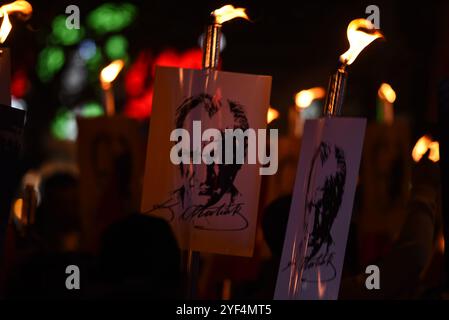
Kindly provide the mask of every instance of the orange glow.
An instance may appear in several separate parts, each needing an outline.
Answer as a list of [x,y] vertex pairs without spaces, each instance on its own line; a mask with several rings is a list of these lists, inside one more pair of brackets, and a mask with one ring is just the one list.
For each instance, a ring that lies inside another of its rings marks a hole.
[[271,107],[269,107],[267,114],[267,124],[269,124],[273,121],[279,117],[279,112],[275,109]]
[[430,150],[429,154],[428,159],[434,162],[438,162],[440,158],[439,153],[439,144],[437,141],[433,141],[426,135],[425,135],[418,140],[413,149],[412,153],[412,157],[415,162],[416,162],[420,161],[423,155],[429,150]]
[[374,25],[368,20],[364,19],[356,19],[351,21],[347,29],[347,36],[349,43],[350,47],[344,54],[340,56],[340,61],[346,65],[352,64],[360,53],[366,47],[377,38],[382,38],[383,36],[379,31],[375,29]]
[[321,87],[316,87],[307,90],[303,90],[299,92],[295,95],[295,103],[298,108],[306,108],[310,106],[313,101],[313,100],[320,99],[324,98],[326,93],[325,89]]
[[107,66],[103,68],[100,74],[100,78],[102,85],[103,89],[105,89],[105,90],[109,88],[111,83],[113,82],[120,72],[124,65],[124,61],[122,60],[115,60]]
[[226,5],[216,10],[211,13],[215,18],[215,22],[218,24],[223,24],[223,23],[239,17],[244,19],[249,20],[248,16],[246,15],[245,8],[234,8],[234,6],[230,5]]
[[439,143],[436,141],[432,141],[428,146],[430,150],[429,156],[428,157],[431,161],[436,162],[438,162],[440,158],[439,151]]
[[378,96],[382,99],[387,101],[390,103],[394,103],[396,99],[396,94],[392,87],[388,84],[386,83],[382,83],[378,91]]
[[0,9],[0,17],[4,17],[2,23],[0,27],[0,43],[4,43],[8,36],[12,28],[9,18],[9,14],[16,13],[20,14],[20,15],[23,20],[27,20],[31,16],[32,10],[32,6],[26,1],[15,1],[15,2],[1,6]]
[[438,240],[438,248],[442,254],[443,252],[444,254],[445,246],[445,240],[443,235],[440,235],[439,239]]
[[321,281],[320,269],[318,269],[317,279],[318,291],[319,298],[322,299],[324,296],[326,289],[326,285],[325,283]]
[[20,221],[22,218],[22,217],[23,199],[19,198],[18,200],[17,198],[13,205],[13,212],[16,219]]

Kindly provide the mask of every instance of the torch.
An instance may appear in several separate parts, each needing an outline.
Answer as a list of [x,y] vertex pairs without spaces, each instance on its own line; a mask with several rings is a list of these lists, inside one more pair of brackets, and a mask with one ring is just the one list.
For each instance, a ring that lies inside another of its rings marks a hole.
[[120,72],[124,65],[124,60],[115,60],[103,69],[100,74],[100,80],[103,91],[104,97],[104,102],[106,114],[108,116],[113,116],[115,113],[115,107],[114,94],[112,86],[112,83],[116,78]]
[[348,75],[346,68],[353,63],[362,50],[377,38],[382,38],[383,36],[374,26],[369,20],[363,19],[356,19],[351,21],[347,29],[347,36],[350,46],[348,50],[344,54],[340,56],[339,65],[336,72],[331,76],[329,84],[325,106],[323,111],[323,115],[328,116],[338,116],[341,114],[341,110],[344,98],[346,83]]
[[[203,45],[203,54],[202,65],[204,70],[214,70],[218,68],[219,60],[220,46],[221,32],[222,24],[233,19],[240,17],[248,20],[248,17],[245,12],[246,8],[235,8],[231,5],[226,5],[213,11],[210,16],[211,22],[206,28],[204,44]],[[196,279],[198,278],[199,268],[199,251],[188,250],[187,263],[188,285],[188,296],[193,299],[196,295]]]
[[240,17],[249,20],[249,19],[245,12],[245,8],[235,8],[231,5],[225,5],[211,13],[211,23],[207,26],[205,40],[203,46],[203,69],[217,69],[219,61],[220,46],[221,32],[222,24],[226,22]]
[[378,96],[379,98],[377,106],[377,120],[382,123],[389,125],[393,124],[394,120],[394,113],[393,104],[396,99],[396,93],[390,85],[386,83],[382,83],[378,91]]
[[[0,15],[3,19],[0,29],[0,43],[3,44],[6,40],[12,28],[9,18],[9,14],[15,14],[24,21],[30,19],[32,12],[32,6],[26,1],[15,1],[15,2],[1,6],[0,9]],[[10,74],[11,66],[9,49],[1,47],[0,50],[0,68],[1,72],[0,83],[0,103],[7,106],[11,106],[11,99],[10,86],[11,78]]]

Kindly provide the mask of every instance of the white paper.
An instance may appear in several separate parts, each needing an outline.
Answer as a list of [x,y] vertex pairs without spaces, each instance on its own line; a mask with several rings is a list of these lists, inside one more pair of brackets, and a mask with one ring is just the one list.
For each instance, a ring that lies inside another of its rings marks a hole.
[[[169,221],[177,238],[181,248],[213,253],[246,256],[251,256],[253,251],[256,227],[260,185],[259,164],[227,165],[220,165],[210,172],[205,164],[177,165],[170,160],[170,152],[175,143],[169,140],[172,130],[181,127],[189,131],[192,140],[194,138],[193,121],[201,121],[202,131],[208,128],[222,129],[239,127],[245,120],[251,129],[261,129],[266,127],[266,116],[270,98],[271,77],[240,74],[209,70],[197,70],[159,67],[156,73],[155,92],[148,144],[141,212],[162,217]],[[186,177],[186,172],[190,172],[191,177]]]
[[324,118],[316,120],[306,120],[293,197],[275,292],[275,299],[296,299],[300,300],[323,299],[337,299],[338,295],[347,239],[351,217],[366,123],[365,119],[347,118]]

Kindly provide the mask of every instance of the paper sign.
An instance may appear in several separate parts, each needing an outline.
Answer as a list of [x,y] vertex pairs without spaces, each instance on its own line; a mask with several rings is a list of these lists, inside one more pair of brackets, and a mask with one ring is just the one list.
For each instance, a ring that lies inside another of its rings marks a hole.
[[82,118],[78,120],[79,133],[78,138],[78,158],[80,169],[80,198],[81,212],[85,237],[85,244],[89,250],[96,250],[101,235],[110,224],[130,213],[138,212],[140,204],[144,155],[144,138],[140,132],[139,123],[131,119],[119,116],[112,117]]
[[[254,245],[260,185],[259,163],[221,164],[189,163],[173,164],[170,154],[177,141],[171,141],[170,136],[174,129],[186,129],[192,144],[188,157],[201,156],[201,152],[209,143],[197,140],[206,129],[213,128],[222,132],[226,129],[264,129],[266,125],[266,116],[270,98],[271,77],[240,74],[210,70],[197,70],[161,67],[156,71],[155,92],[148,144],[141,212],[165,218],[171,225],[181,248],[213,253],[246,256],[252,255]],[[250,153],[247,147],[245,143],[245,153]],[[201,129],[194,126],[201,123]],[[182,155],[186,152],[183,146]]]
[[340,118],[324,118],[316,120],[306,120],[293,197],[275,292],[275,299],[296,299],[300,300],[319,299],[337,299],[344,259],[345,250],[351,217],[362,149],[366,120],[362,119]]

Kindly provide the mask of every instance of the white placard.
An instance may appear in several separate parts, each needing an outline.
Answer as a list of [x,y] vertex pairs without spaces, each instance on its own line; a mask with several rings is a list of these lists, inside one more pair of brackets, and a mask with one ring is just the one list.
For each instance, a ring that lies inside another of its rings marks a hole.
[[[192,164],[174,164],[170,157],[170,153],[177,142],[169,139],[174,129],[185,129],[189,134],[190,144],[189,157],[194,158],[196,153],[201,153],[209,142],[197,143],[206,129],[213,128],[222,132],[226,129],[264,129],[266,125],[266,116],[270,98],[271,77],[231,73],[211,70],[199,70],[159,67],[156,72],[155,91],[148,143],[141,212],[162,217],[169,221],[181,248],[213,253],[246,256],[252,256],[254,245],[257,217],[260,183],[259,164],[216,164],[208,165],[203,162]],[[194,124],[200,123],[202,128],[196,130]]]
[[296,299],[300,300],[323,299],[337,299],[338,295],[347,239],[351,217],[365,130],[366,120],[354,118],[323,118],[316,120],[306,120],[293,197],[275,292],[275,299]]

